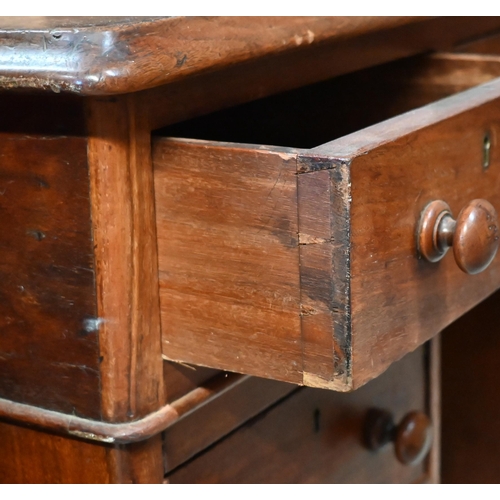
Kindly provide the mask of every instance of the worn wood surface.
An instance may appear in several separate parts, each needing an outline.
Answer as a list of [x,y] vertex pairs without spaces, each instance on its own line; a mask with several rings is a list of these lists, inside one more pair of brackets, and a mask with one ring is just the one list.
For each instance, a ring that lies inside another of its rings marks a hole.
[[497,292],[443,331],[442,336],[442,482],[450,484],[497,484],[500,476],[500,463],[497,458],[500,447],[500,429],[498,425],[500,410],[497,385],[500,338],[498,330],[500,319],[500,292]]
[[213,392],[213,396],[193,411],[187,413],[167,429],[164,433],[164,452],[165,472],[171,471],[195,455],[225,436],[248,420],[283,398],[291,392],[296,390],[296,386],[280,382],[251,377],[241,377],[230,374],[222,374],[210,383],[202,385],[200,389]]
[[156,235],[149,131],[141,121],[141,114],[135,109],[133,97],[116,99],[97,99],[88,101],[89,152],[93,228],[95,255],[101,363],[102,396],[104,417],[112,421],[135,420],[155,410],[164,403],[163,378],[160,337]]
[[281,403],[255,418],[222,441],[167,476],[168,483],[403,483],[425,481],[427,477],[427,468],[424,463],[411,468],[398,463],[392,444],[377,453],[369,452],[362,444],[362,429],[367,410],[373,406],[391,411],[398,421],[411,410],[426,411],[426,374],[422,348],[396,364],[386,373],[366,386],[351,394],[344,394],[312,389],[302,389]]
[[294,382],[301,382],[301,343],[299,319],[299,282],[297,240],[295,157],[285,152],[229,146],[212,147],[210,143],[157,140],[153,148],[158,238],[163,354],[170,359]]
[[[293,71],[292,58],[299,53],[298,60],[307,65],[308,58],[315,62],[311,66],[316,80],[425,51],[447,48],[500,29],[500,20],[494,17],[454,18],[390,17],[183,17],[161,18],[134,17],[112,18],[0,18],[0,85],[5,88],[32,88],[74,92],[87,95],[133,92],[166,84],[190,76],[219,70],[257,60],[269,72],[269,58],[276,56],[275,66],[281,65],[288,72]],[[326,70],[334,59],[336,70]],[[305,79],[302,84],[314,81]]]
[[[0,85],[5,88],[41,88],[59,92],[63,90],[88,95],[131,92],[160,85],[193,74],[214,70],[272,54],[299,50],[301,45],[308,45],[357,36],[397,26],[418,24],[424,18],[398,17],[217,17],[124,18],[121,22],[111,18],[108,22],[96,22],[95,18],[73,20],[61,17],[58,24],[55,18],[18,20],[0,19],[0,61]],[[472,30],[482,33],[500,24],[483,18]],[[455,34],[460,40],[464,35]]]
[[65,99],[66,108],[53,111],[50,120],[45,119],[53,103],[32,95],[25,100],[5,95],[0,95],[0,110],[3,116],[10,116],[0,124],[0,209],[3,227],[0,237],[0,330],[0,397],[80,416],[100,418],[99,388],[100,384],[98,337],[93,325],[96,311],[89,189],[89,177],[86,154],[87,142],[76,121],[82,114],[77,101]]
[[352,387],[352,370],[353,342],[351,337],[350,270],[349,254],[350,240],[350,202],[349,198],[350,172],[346,164],[341,162],[333,168],[298,177],[297,183],[299,234],[299,247],[301,294],[301,317],[303,360],[303,383],[308,386],[329,388],[339,390],[346,390]]
[[[411,56],[428,50],[450,50],[456,42],[457,34],[469,38],[466,34],[478,20],[450,18],[397,27],[381,32],[377,32],[324,44],[313,45],[301,50],[270,56],[221,69],[216,72],[199,75],[137,93],[144,111],[149,117],[153,129],[232,106],[357,71],[363,68],[373,68],[384,63]],[[457,61],[449,65],[446,71],[437,70],[437,76],[441,77],[440,86],[446,81],[448,86],[455,86],[457,91],[474,84],[472,75],[484,76],[487,64],[480,61],[461,64]],[[357,90],[355,104],[348,107],[341,98],[337,97],[339,107],[350,111],[343,116],[347,123],[359,120],[365,110],[364,101],[370,109],[378,104],[368,97],[382,89],[375,70],[374,78],[367,77],[364,88]],[[396,79],[406,78],[407,82],[422,75],[428,82],[435,63],[410,60],[407,64],[398,62],[402,69],[393,68]],[[421,94],[421,88],[415,93],[410,90],[401,95],[400,90],[390,78],[384,80],[386,90],[395,100],[385,100],[385,108],[390,110],[406,101],[409,110],[413,106],[413,99]],[[267,132],[275,118],[268,115],[262,125]],[[439,87],[429,88],[429,92],[442,92]],[[328,136],[313,145],[332,140]],[[291,102],[291,109],[296,110],[297,102]],[[224,92],[220,92],[220,83],[224,82]],[[326,98],[335,99],[335,95],[331,94]],[[458,27],[457,22],[465,24]],[[483,83],[484,79],[475,84]]]

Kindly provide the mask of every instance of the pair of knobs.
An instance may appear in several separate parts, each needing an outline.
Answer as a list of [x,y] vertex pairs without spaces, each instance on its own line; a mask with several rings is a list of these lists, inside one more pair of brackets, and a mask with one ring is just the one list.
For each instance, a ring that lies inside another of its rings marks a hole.
[[456,264],[461,270],[469,274],[476,274],[486,269],[492,261],[496,254],[499,246],[498,217],[494,207],[485,199],[476,199],[468,203],[460,212],[456,220],[453,218],[450,207],[444,201],[436,200],[427,205],[421,215],[417,233],[418,249],[421,256],[431,262],[438,262],[452,246]]

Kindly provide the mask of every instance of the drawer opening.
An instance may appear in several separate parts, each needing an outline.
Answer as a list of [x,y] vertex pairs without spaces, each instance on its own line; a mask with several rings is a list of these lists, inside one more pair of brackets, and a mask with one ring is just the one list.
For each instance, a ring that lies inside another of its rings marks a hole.
[[493,56],[439,53],[431,55],[413,57],[362,70],[301,88],[264,98],[175,124],[156,131],[155,136],[174,137],[238,143],[259,144],[309,149],[333,140],[361,129],[483,83],[500,76],[500,58]]

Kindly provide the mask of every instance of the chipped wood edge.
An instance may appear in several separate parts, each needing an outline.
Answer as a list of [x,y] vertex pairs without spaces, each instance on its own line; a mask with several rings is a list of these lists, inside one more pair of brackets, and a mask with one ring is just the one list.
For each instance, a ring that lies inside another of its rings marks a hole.
[[[351,250],[350,223],[351,192],[350,173],[350,159],[339,160],[334,158],[317,156],[312,157],[299,155],[297,165],[297,177],[312,175],[316,172],[328,170],[329,180],[329,204],[331,211],[329,234],[324,237],[309,234],[308,228],[303,226],[308,217],[302,220],[301,214],[305,200],[300,198],[300,192],[298,188],[299,232],[299,252],[301,283],[301,328],[304,339],[307,318],[315,314],[315,309],[307,304],[308,300],[304,300],[306,295],[304,269],[307,268],[304,248],[310,245],[328,245],[331,253],[330,267],[327,271],[332,280],[332,300],[328,306],[332,329],[332,347],[331,351],[333,368],[330,379],[326,379],[310,371],[303,361],[303,385],[342,392],[354,390],[352,367],[351,306],[350,281],[350,254]],[[303,359],[308,355],[304,351]]]

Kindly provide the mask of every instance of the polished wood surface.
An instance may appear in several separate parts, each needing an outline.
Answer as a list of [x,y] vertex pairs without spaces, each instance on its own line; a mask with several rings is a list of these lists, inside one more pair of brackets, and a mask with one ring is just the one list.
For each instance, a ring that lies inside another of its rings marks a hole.
[[455,230],[453,236],[453,251],[456,262],[460,269],[469,274],[476,274],[485,270],[494,258],[497,252],[499,243],[498,226],[498,216],[494,207],[486,200],[479,199],[468,203],[460,212],[457,217]]
[[113,473],[108,463],[109,446],[103,445],[98,445],[75,439],[71,439],[18,426],[0,422],[0,440],[1,444],[0,463],[0,482],[4,484],[15,483],[33,484],[42,483],[109,483],[112,479]]
[[427,412],[426,372],[424,352],[422,348],[404,358],[385,374],[359,390],[350,394],[344,394],[312,389],[302,389],[293,394],[282,403],[259,416],[205,452],[167,475],[166,480],[170,483],[404,483],[428,480],[427,463],[413,466],[399,464],[392,449],[384,449],[377,453],[367,450],[363,445],[362,439],[363,425],[368,409],[374,405],[390,409],[398,420],[411,408]]
[[425,413],[414,411],[406,415],[397,427],[395,439],[395,450],[398,460],[405,465],[412,465],[418,463],[426,457],[429,452],[432,445],[433,437],[432,424],[429,418]]
[[417,248],[422,257],[431,262],[438,262],[452,246],[453,253],[458,266],[463,271],[469,274],[476,274],[485,270],[494,258],[497,252],[499,243],[498,230],[498,216],[494,207],[486,200],[479,199],[470,201],[460,212],[456,220],[453,217],[449,205],[441,200],[432,201],[424,209],[421,215],[418,227]]
[[376,64],[426,51],[447,48],[500,28],[500,20],[495,17],[460,18],[386,17],[353,16],[349,17],[180,17],[162,18],[142,17],[106,18],[66,18],[46,17],[26,19],[0,17],[0,86],[4,88],[22,88],[72,92],[84,95],[118,94],[156,87],[195,75],[260,60],[263,67],[268,67],[271,58],[285,56],[285,68],[288,55],[296,53],[310,54],[325,45],[331,45],[330,58],[321,58],[326,65],[336,60],[337,75],[371,64]]
[[433,439],[433,434],[431,420],[425,413],[417,411],[412,411],[404,416],[400,423],[396,425],[393,415],[389,411],[373,408],[368,411],[364,427],[363,434],[365,442],[369,450],[378,451],[391,442],[394,442],[394,448],[396,456],[401,463],[405,465],[414,465],[422,461],[428,454],[431,448]]

